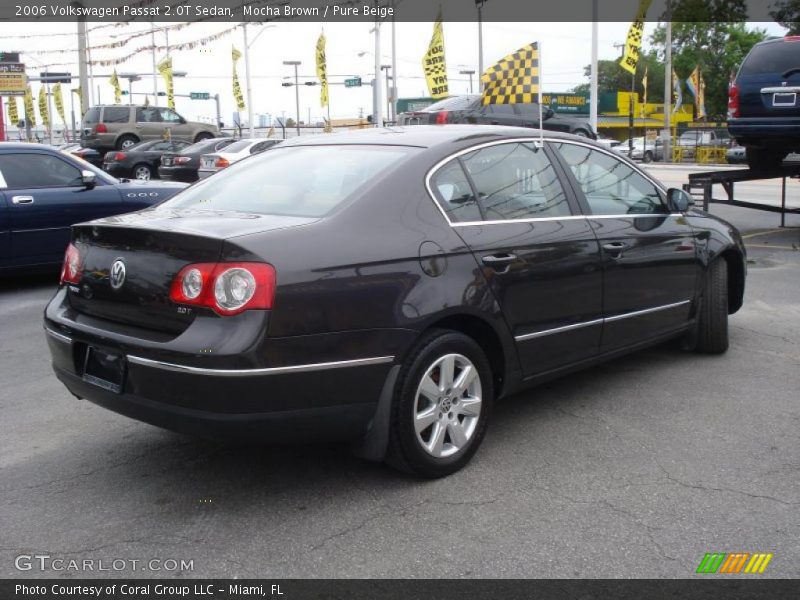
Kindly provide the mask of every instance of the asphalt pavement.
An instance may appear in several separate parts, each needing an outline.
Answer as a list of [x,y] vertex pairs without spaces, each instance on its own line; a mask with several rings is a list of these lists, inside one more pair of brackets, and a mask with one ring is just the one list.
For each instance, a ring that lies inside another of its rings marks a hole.
[[[498,405],[486,440],[471,464],[461,472],[439,481],[421,481],[352,457],[346,445],[283,447],[241,447],[196,440],[133,421],[72,397],[52,375],[41,323],[42,311],[53,291],[56,274],[0,280],[0,577],[157,576],[192,577],[691,577],[706,552],[770,552],[775,554],[763,577],[800,577],[800,251],[800,216],[788,217],[789,229],[779,230],[777,215],[715,205],[711,210],[742,228],[749,246],[749,271],[744,308],[730,319],[731,348],[724,356],[699,356],[662,346],[631,355],[515,396]],[[94,571],[52,570],[51,559],[92,561]],[[48,555],[48,569],[17,570],[20,555]],[[192,561],[193,570],[168,570],[172,561]],[[126,562],[121,570],[98,571],[116,559]],[[146,570],[150,559],[161,559],[161,571]],[[671,169],[670,178],[685,180],[685,174]]]

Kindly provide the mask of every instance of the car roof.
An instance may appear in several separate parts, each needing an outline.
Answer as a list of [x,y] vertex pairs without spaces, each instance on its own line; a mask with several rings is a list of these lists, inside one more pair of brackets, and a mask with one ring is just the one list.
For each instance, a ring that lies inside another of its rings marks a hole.
[[[467,141],[471,139],[478,143],[509,138],[537,138],[541,132],[537,129],[520,127],[481,125],[467,125],[447,124],[445,125],[417,125],[398,127],[372,128],[336,133],[297,137],[285,140],[280,147],[319,145],[337,145],[356,144],[413,146],[427,148],[433,148],[440,145],[447,145],[457,142]],[[549,138],[570,139],[578,139],[574,135],[545,130],[544,135]],[[585,138],[579,138],[585,141],[592,141]]]
[[12,151],[39,150],[43,150],[55,152],[61,152],[56,148],[45,144],[22,142],[0,142],[0,150]]

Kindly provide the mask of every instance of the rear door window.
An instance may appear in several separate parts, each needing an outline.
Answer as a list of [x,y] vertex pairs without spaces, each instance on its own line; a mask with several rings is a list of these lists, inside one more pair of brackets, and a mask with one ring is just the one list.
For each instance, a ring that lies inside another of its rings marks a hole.
[[129,121],[130,113],[130,107],[105,107],[103,113],[103,123],[126,123]]
[[159,109],[154,107],[141,107],[137,109],[137,122],[161,122],[161,117]]
[[83,118],[83,123],[86,125],[90,125],[98,123],[100,118],[100,113],[101,109],[98,107],[93,107],[88,110],[85,114]]
[[431,179],[431,188],[439,205],[445,213],[451,222],[461,222],[480,221],[482,216],[471,186],[458,159],[453,159],[437,171]]
[[0,154],[0,176],[5,182],[6,188],[29,188],[62,187],[82,185],[81,173],[79,169],[58,157],[47,154],[24,153],[10,154]]

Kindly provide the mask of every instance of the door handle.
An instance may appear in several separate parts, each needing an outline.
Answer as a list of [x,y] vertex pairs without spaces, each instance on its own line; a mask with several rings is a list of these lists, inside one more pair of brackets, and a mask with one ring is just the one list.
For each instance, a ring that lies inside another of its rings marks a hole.
[[615,258],[621,257],[623,252],[630,246],[622,242],[613,242],[609,243],[603,244],[602,248]]
[[18,205],[22,205],[33,204],[34,200],[33,196],[25,195],[12,196],[12,203]]
[[517,260],[518,257],[512,253],[505,253],[501,254],[484,256],[481,260],[485,265],[501,271],[507,268],[509,264]]

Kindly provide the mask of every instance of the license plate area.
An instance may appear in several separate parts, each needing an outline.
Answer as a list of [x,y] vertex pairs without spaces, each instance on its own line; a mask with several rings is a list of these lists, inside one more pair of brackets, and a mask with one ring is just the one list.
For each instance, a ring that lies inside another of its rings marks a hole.
[[214,168],[215,161],[206,159],[204,160],[203,161],[203,168],[207,169],[211,169]]
[[773,93],[773,107],[794,107],[796,103],[796,98],[797,94],[785,92],[786,93]]
[[163,158],[162,161],[162,165],[167,166],[171,165],[172,163],[172,159],[170,158]]
[[109,352],[90,346],[86,348],[82,380],[115,393],[121,393],[123,384],[125,363],[123,355]]

